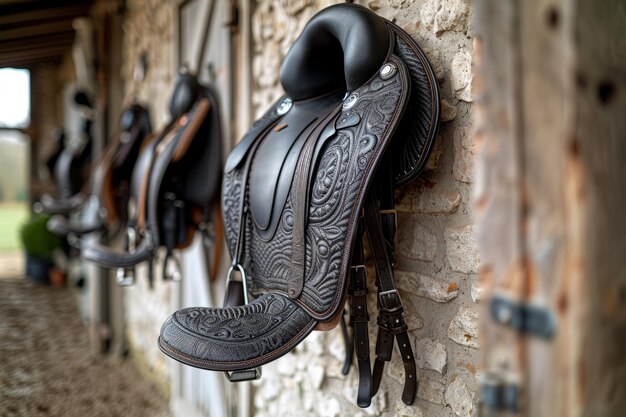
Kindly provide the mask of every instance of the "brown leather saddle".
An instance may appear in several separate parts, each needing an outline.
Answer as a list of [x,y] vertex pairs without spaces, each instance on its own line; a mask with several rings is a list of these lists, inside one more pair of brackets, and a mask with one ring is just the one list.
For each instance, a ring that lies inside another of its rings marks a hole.
[[110,236],[123,228],[127,221],[127,206],[129,198],[129,189],[132,172],[142,146],[151,133],[150,117],[147,110],[139,104],[133,104],[121,114],[119,130],[96,163],[91,173],[89,188],[90,196],[85,199],[80,194],[73,198],[85,201],[79,207],[83,212],[94,211],[96,216],[87,216],[85,212],[80,221],[69,221],[65,215],[55,215],[48,221],[48,229],[59,236],[64,237],[71,235],[78,237],[102,229],[106,230]]
[[[179,74],[170,103],[171,121],[142,152],[134,169],[131,186],[131,201],[129,205],[132,220],[129,224],[126,251],[117,251],[98,244],[82,247],[81,258],[107,268],[118,268],[118,280],[122,285],[134,283],[134,279],[124,273],[139,263],[153,259],[160,245],[166,249],[163,271],[165,278],[179,279],[180,271],[173,255],[173,249],[183,249],[189,245],[196,229],[208,233],[212,211],[215,209],[221,181],[221,138],[219,113],[215,97],[210,89],[199,84],[195,77],[188,74]],[[152,280],[152,270],[148,277]]]
[[[323,10],[311,19],[287,54],[281,68],[281,83],[286,93],[258,120],[229,155],[225,166],[222,196],[225,236],[232,259],[228,280],[225,308],[188,308],[175,312],[163,325],[158,344],[164,353],[186,365],[217,371],[226,371],[231,381],[258,378],[256,367],[276,359],[293,349],[314,329],[330,329],[342,320],[345,301],[349,298],[351,334],[345,370],[349,368],[353,348],[356,353],[360,377],[357,404],[366,408],[379,387],[385,362],[390,361],[395,339],[405,367],[405,383],[402,398],[407,405],[413,403],[417,385],[416,366],[393,273],[395,227],[394,188],[412,181],[423,168],[431,151],[439,122],[439,94],[434,73],[423,51],[405,31],[366,8],[352,4],[339,4]],[[376,271],[378,334],[373,371],[370,362],[368,332],[367,295],[363,235],[367,234]]]

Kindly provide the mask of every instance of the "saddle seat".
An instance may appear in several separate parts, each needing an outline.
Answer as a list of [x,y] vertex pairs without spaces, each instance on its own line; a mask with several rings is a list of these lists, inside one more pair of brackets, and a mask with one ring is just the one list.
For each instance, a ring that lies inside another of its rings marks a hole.
[[[233,305],[233,300],[243,301],[229,292],[225,308],[187,308],[176,312],[164,322],[158,344],[164,353],[185,364],[209,370],[226,371],[250,370],[278,358],[291,350],[318,326],[326,328],[336,325],[348,293],[364,300],[365,288],[353,288],[356,270],[365,285],[362,261],[358,253],[363,235],[363,209],[382,184],[388,186],[377,195],[390,194],[393,205],[393,187],[409,182],[420,173],[431,151],[438,123],[439,111],[438,91],[434,74],[423,52],[403,30],[365,8],[350,3],[328,7],[312,18],[285,57],[281,70],[281,83],[286,92],[251,129],[229,155],[225,167],[222,194],[225,235],[232,262],[228,283],[255,299],[246,305]],[[408,388],[405,402],[412,403],[415,389],[415,361],[410,354],[413,384]],[[367,322],[359,314],[361,303],[352,308],[353,322]],[[373,390],[368,389],[358,404],[366,407]],[[241,282],[234,280],[234,272],[241,272]],[[362,348],[357,347],[357,356],[362,359]]]

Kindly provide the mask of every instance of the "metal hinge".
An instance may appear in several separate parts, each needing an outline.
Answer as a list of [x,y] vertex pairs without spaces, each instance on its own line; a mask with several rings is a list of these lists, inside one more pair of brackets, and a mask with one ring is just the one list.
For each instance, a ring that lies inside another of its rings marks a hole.
[[539,337],[547,339],[552,338],[556,330],[556,320],[554,315],[551,310],[541,306],[516,301],[501,295],[496,295],[491,299],[490,308],[490,313],[494,321],[513,328],[522,333],[527,333]]

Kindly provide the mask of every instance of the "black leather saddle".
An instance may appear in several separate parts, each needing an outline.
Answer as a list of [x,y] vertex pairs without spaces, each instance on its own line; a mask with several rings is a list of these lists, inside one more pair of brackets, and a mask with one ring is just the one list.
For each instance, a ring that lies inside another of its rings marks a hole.
[[[121,114],[119,131],[93,167],[91,174],[89,187],[90,197],[85,200],[81,195],[77,195],[76,199],[85,202],[79,206],[83,211],[93,210],[97,213],[92,219],[70,222],[65,216],[55,215],[48,221],[48,229],[61,237],[65,237],[71,234],[77,237],[105,228],[112,236],[118,230],[124,227],[127,221],[127,208],[129,197],[130,179],[141,148],[151,132],[150,118],[147,110],[139,104],[133,104]],[[73,204],[65,204],[69,207]]]
[[[80,138],[67,144],[56,159],[54,166],[54,179],[58,188],[57,197],[45,193],[34,206],[35,211],[51,215],[58,214],[66,214],[78,209],[83,202],[84,197],[80,192],[88,180],[92,159],[92,145],[93,139],[91,118],[83,116],[81,123]],[[74,98],[76,104],[82,108],[93,109],[85,92],[78,91]]]
[[56,214],[66,214],[75,210],[80,207],[84,200],[84,196],[80,192],[87,180],[91,163],[92,144],[91,127],[91,121],[85,121],[84,132],[84,136],[82,140],[70,143],[66,146],[60,154],[54,168],[54,176],[58,191],[57,196],[46,194],[42,195],[35,207],[35,211],[51,215]]
[[[390,361],[395,338],[405,366],[404,403],[412,404],[416,390],[416,365],[403,316],[402,304],[393,277],[395,220],[394,188],[412,181],[421,171],[431,151],[439,122],[439,101],[437,81],[427,58],[412,38],[399,27],[361,6],[343,4],[326,8],[311,19],[286,56],[281,69],[281,82],[286,94],[276,102],[235,147],[226,161],[222,193],[225,234],[232,261],[228,277],[226,308],[187,308],[176,312],[163,324],[158,344],[164,353],[187,365],[217,371],[227,371],[231,380],[253,379],[259,375],[255,368],[288,353],[316,328],[327,330],[342,320],[345,301],[348,297],[352,332],[345,368],[346,373],[355,348],[360,377],[357,404],[366,408],[379,385],[385,362]],[[363,250],[363,233],[367,233],[375,268],[379,314],[375,364],[371,369],[368,337],[367,290]]]
[[[81,258],[107,268],[118,268],[118,279],[121,284],[129,284],[133,282],[123,277],[123,269],[129,269],[141,262],[154,259],[158,246],[165,246],[164,277],[179,279],[180,272],[172,253],[173,249],[183,249],[191,243],[194,232],[199,229],[205,230],[212,211],[215,207],[221,181],[221,138],[219,114],[216,100],[211,90],[199,84],[195,77],[188,74],[179,74],[170,103],[171,121],[143,151],[134,169],[131,187],[131,219],[126,251],[120,252],[100,245],[84,246],[81,252]],[[170,275],[165,275],[171,263],[175,264]]]

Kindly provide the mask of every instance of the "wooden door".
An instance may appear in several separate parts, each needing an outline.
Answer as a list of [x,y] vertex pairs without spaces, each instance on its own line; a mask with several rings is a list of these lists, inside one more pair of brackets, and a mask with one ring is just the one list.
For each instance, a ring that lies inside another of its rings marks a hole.
[[484,366],[482,415],[547,417],[562,416],[623,416],[626,409],[626,361],[622,358],[626,342],[626,233],[625,206],[626,118],[626,35],[626,9],[623,1],[533,0],[515,1],[483,0],[476,1],[475,88],[477,100],[476,143],[478,147],[476,193],[483,282],[489,295],[484,307],[481,346]]

